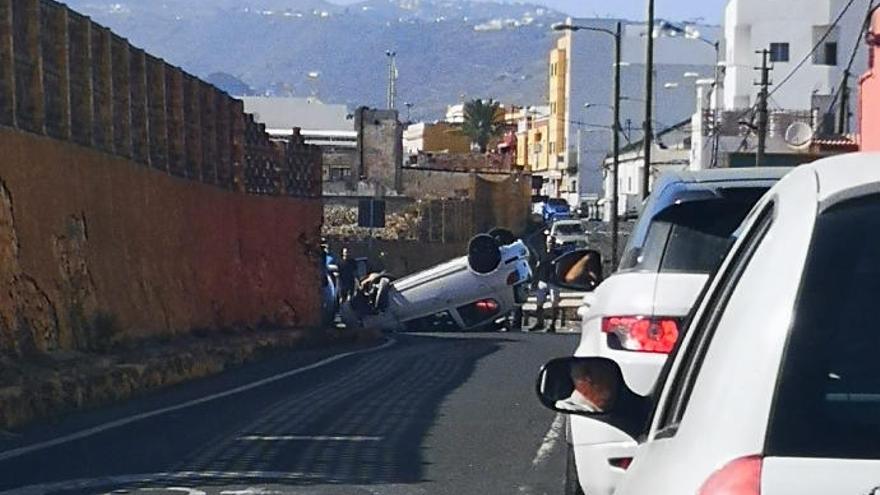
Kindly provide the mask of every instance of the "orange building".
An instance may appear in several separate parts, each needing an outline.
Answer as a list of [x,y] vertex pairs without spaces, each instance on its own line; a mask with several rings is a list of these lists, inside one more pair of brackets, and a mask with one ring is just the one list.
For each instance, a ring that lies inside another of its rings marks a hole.
[[880,8],[875,8],[866,39],[869,46],[869,69],[860,79],[859,113],[860,127],[860,149],[864,151],[880,151]]

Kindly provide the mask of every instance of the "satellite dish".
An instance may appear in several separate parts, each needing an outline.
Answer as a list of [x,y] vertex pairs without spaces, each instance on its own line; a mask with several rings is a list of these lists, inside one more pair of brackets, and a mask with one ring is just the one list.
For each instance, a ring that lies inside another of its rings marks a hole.
[[813,129],[807,124],[803,122],[794,122],[788,126],[785,132],[784,137],[785,142],[790,146],[794,148],[802,148],[808,146],[812,141],[814,134]]

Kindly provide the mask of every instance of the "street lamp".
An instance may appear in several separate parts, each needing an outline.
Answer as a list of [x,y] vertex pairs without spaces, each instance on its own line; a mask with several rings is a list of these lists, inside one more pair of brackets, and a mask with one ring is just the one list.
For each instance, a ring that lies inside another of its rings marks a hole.
[[[662,36],[676,36],[681,35],[686,38],[699,41],[714,48],[715,54],[714,81],[712,91],[715,102],[712,106],[713,116],[713,123],[717,128],[719,117],[718,113],[719,99],[720,77],[720,67],[722,66],[720,58],[720,40],[713,41],[703,37],[699,31],[691,25],[686,25],[682,26],[663,20],[653,29],[652,36],[655,38]],[[716,129],[714,134],[713,147],[712,167],[716,167],[718,155],[720,135]],[[686,73],[685,78],[689,75],[695,73]]]
[[405,102],[404,105],[406,107],[407,111],[407,123],[411,123],[411,108],[415,105],[411,102]]
[[611,249],[612,265],[616,264],[617,260],[619,237],[619,220],[618,215],[619,207],[618,203],[619,199],[618,185],[619,167],[620,139],[619,131],[620,127],[620,103],[621,99],[620,90],[620,82],[622,27],[621,22],[617,22],[614,31],[602,28],[559,23],[552,26],[555,31],[591,31],[611,36],[614,40],[613,89],[613,96],[612,100],[613,112],[612,135],[612,152],[613,156],[612,173],[612,204],[611,208],[612,238]]

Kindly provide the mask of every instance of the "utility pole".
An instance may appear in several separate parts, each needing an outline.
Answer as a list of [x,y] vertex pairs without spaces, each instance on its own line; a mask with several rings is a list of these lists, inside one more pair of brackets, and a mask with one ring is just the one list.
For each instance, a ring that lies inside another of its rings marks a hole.
[[621,57],[622,23],[617,21],[615,32],[613,98],[612,148],[613,157],[612,168],[612,188],[611,217],[612,243],[611,247],[612,265],[616,267],[618,259],[619,235],[619,178],[620,128],[621,78]]
[[397,67],[396,69],[396,51],[389,50],[385,52],[389,60],[388,86],[387,95],[387,108],[392,110],[395,109],[396,93]]
[[643,127],[644,158],[642,184],[642,199],[648,198],[650,182],[653,129],[652,121],[653,119],[653,68],[654,70],[653,36],[655,20],[654,15],[654,0],[648,0],[647,13],[646,38],[646,59],[645,76],[645,108],[644,112],[645,116]]
[[710,104],[712,108],[712,130],[713,134],[711,168],[716,168],[718,165],[718,159],[720,144],[720,113],[721,97],[720,41],[715,41],[713,45],[715,52],[715,59],[714,78],[712,94],[712,100]]
[[771,84],[769,78],[769,74],[772,69],[769,65],[769,50],[766,49],[755,52],[762,55],[762,66],[754,68],[761,71],[761,80],[757,84],[760,88],[758,95],[757,109],[758,115],[758,145],[756,155],[756,168],[765,165],[766,138],[768,127],[768,103],[769,93],[768,89]]
[[841,93],[841,99],[838,114],[837,133],[842,135],[848,133],[849,129],[849,97],[850,99],[849,90],[849,80],[850,74],[849,70],[844,70],[842,85],[840,89]]

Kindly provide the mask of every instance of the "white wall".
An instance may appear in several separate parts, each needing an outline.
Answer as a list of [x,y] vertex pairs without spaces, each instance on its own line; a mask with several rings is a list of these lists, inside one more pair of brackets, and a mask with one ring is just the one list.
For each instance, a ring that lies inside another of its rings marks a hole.
[[[789,43],[790,49],[789,63],[776,62],[770,79],[779,84],[812,49],[818,36],[825,32],[849,0],[729,0],[725,12],[725,60],[727,64],[725,80],[724,108],[729,110],[747,108],[755,103],[758,87],[753,84],[760,76],[754,67],[760,66],[761,56],[755,52],[769,47],[771,42]],[[840,84],[843,72],[855,43],[861,43],[860,33],[861,25],[867,11],[868,0],[855,0],[832,35],[826,41],[838,41],[837,66],[818,65],[811,57],[795,76],[772,96],[771,106],[789,110],[811,110],[813,94],[832,95]],[[860,50],[860,55],[856,60],[850,84],[854,84],[866,66],[865,50]]]

